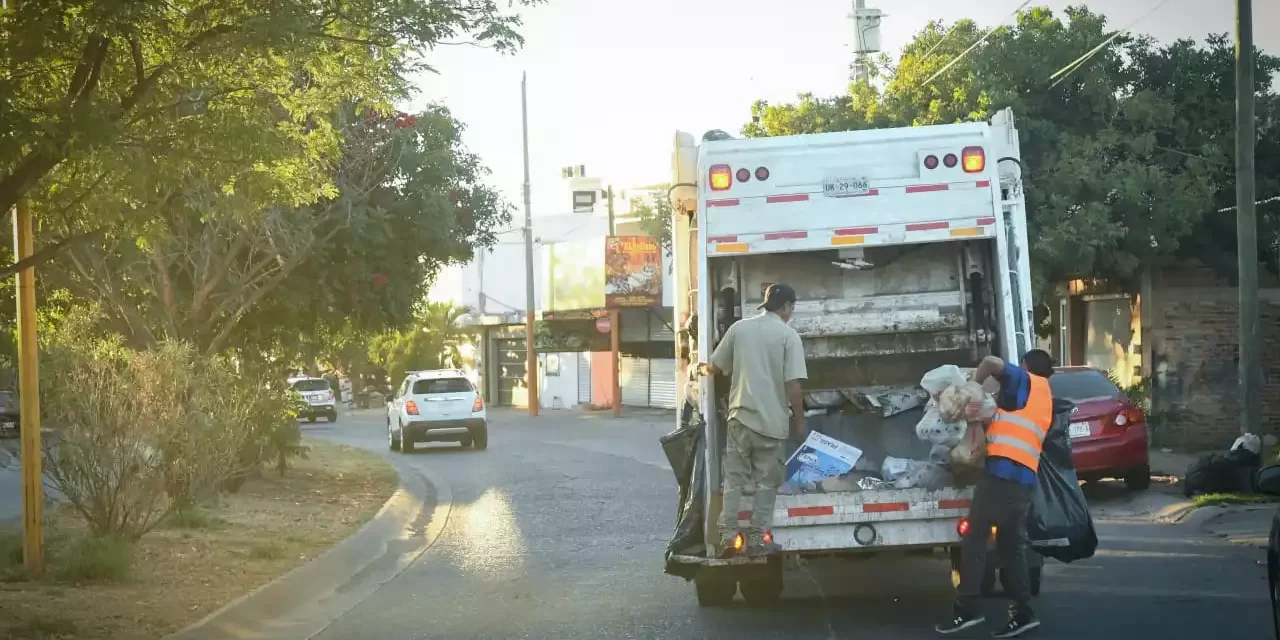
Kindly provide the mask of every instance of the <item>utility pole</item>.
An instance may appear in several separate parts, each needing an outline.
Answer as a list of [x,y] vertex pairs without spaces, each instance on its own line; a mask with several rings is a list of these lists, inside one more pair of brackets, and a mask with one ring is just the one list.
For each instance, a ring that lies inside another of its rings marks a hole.
[[865,0],[854,0],[854,11],[847,16],[854,20],[854,61],[852,67],[852,80],[856,83],[869,79],[868,56],[880,51],[880,44],[879,29],[882,19],[885,15],[879,10],[874,8],[868,9],[865,4]]
[[535,346],[535,289],[531,208],[531,192],[529,158],[528,116],[527,105],[527,73],[523,73],[521,86],[524,172],[523,195],[525,219],[524,230],[526,283],[526,378],[528,393],[528,409],[530,416],[539,416],[538,372],[539,368]]
[[[42,456],[36,327],[35,278],[35,267],[28,267],[16,273],[17,305],[20,432],[20,459],[22,471],[23,555],[25,569],[36,575],[44,572],[43,525]],[[21,261],[34,255],[34,222],[27,201],[19,200],[13,211],[15,261]],[[17,12],[19,0],[0,0],[0,7],[6,6]]]
[[615,222],[615,216],[613,190],[611,184],[606,190],[608,221],[608,229],[609,235],[616,235]]
[[1254,50],[1251,0],[1236,0],[1237,10],[1236,68],[1236,165],[1239,311],[1239,359],[1240,427],[1242,433],[1258,433],[1261,425],[1261,367],[1258,325],[1258,282],[1257,227],[1255,197],[1255,161]]

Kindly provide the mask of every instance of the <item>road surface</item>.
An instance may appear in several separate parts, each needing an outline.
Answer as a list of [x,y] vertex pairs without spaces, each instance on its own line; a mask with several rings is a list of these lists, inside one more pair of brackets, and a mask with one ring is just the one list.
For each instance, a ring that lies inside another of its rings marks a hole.
[[[674,520],[676,488],[656,438],[671,425],[656,413],[617,421],[608,415],[549,412],[536,420],[515,412],[492,413],[489,450],[478,452],[448,444],[422,445],[407,460],[448,481],[453,500],[441,537],[414,564],[316,636],[324,640],[375,638],[599,640],[609,638],[805,639],[868,638],[887,640],[936,637],[931,627],[947,610],[952,595],[947,562],[926,557],[889,563],[873,560],[788,574],[783,604],[771,609],[750,609],[740,600],[729,609],[699,609],[690,584],[662,573],[662,554]],[[1140,639],[1269,638],[1271,631],[1262,550],[1227,543],[1188,527],[1152,524],[1135,518],[1098,518],[1101,546],[1094,559],[1069,565],[1048,563],[1036,608],[1044,623],[1035,638],[1072,639],[1111,637]],[[305,425],[305,432],[395,456],[387,450],[383,419],[368,411],[334,424]],[[1004,602],[992,599],[987,606],[988,617],[1003,620]]]

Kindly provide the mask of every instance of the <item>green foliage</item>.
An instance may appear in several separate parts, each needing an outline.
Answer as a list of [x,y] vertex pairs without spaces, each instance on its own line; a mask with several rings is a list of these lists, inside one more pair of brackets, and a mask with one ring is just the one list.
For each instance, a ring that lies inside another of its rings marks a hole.
[[47,338],[41,364],[44,423],[58,432],[45,456],[48,479],[97,536],[118,536],[132,541],[150,531],[171,511],[192,505],[196,496],[214,489],[219,483],[257,468],[266,460],[281,460],[281,442],[296,441],[297,425],[290,410],[291,394],[282,384],[272,385],[246,371],[238,371],[227,358],[202,358],[187,344],[165,341],[154,350],[138,351],[125,347],[119,339],[100,336],[95,314],[86,310],[69,317],[58,333]]
[[53,558],[53,573],[59,580],[78,583],[89,582],[112,582],[126,579],[131,571],[134,559],[134,548],[130,541],[122,537],[114,535],[85,536],[60,549]]
[[669,198],[665,196],[665,192],[671,185],[659,185],[653,188],[664,192],[664,195],[654,198],[632,198],[631,203],[631,211],[638,216],[640,225],[645,234],[656,237],[664,251],[670,252],[672,248],[672,230],[674,210]]
[[273,541],[265,541],[253,544],[249,550],[249,557],[254,559],[263,560],[275,560],[285,557],[285,550],[283,546],[277,542]]
[[24,552],[21,531],[15,528],[0,529],[0,578],[23,566],[23,556]]
[[458,328],[457,321],[467,310],[448,303],[428,302],[420,306],[411,325],[403,330],[387,333],[372,342],[370,349],[371,360],[379,364],[385,369],[393,387],[399,384],[409,370],[426,370],[462,366],[461,346],[470,340],[469,336]]
[[[364,112],[387,112],[393,101],[408,95],[410,73],[427,68],[421,54],[439,45],[462,41],[511,53],[520,45],[519,19],[493,0],[435,0],[428,2],[357,0],[340,3],[288,0],[248,4],[234,0],[146,2],[110,0],[50,0],[21,3],[21,10],[0,10],[0,65],[7,70],[0,87],[0,210],[7,211],[20,198],[28,195],[39,218],[58,217],[71,232],[61,239],[75,242],[98,230],[113,232],[126,222],[133,233],[166,216],[165,207],[152,204],[155,183],[166,185],[160,194],[182,200],[181,186],[192,177],[240,200],[240,210],[251,215],[265,206],[303,206],[333,195],[336,189],[327,168],[341,153],[342,137],[328,117],[355,97]],[[519,0],[513,4],[532,5],[541,0]]]
[[[1024,191],[1028,208],[1034,279],[1041,295],[1050,283],[1070,278],[1103,278],[1128,291],[1136,289],[1142,269],[1157,268],[1192,255],[1227,265],[1225,254],[1234,252],[1233,217],[1210,212],[1234,203],[1234,178],[1230,170],[1233,112],[1233,64],[1229,41],[1218,35],[1202,46],[1185,40],[1161,47],[1149,38],[1124,36],[1061,76],[1054,76],[1111,35],[1104,16],[1074,6],[1057,15],[1045,8],[1023,11],[1013,26],[999,28],[987,41],[930,82],[926,82],[979,38],[984,29],[969,19],[947,27],[938,21],[928,25],[905,48],[895,66],[882,57],[872,67],[872,79],[852,84],[847,94],[823,99],[804,93],[792,104],[756,103],[744,133],[750,137],[985,120],[1004,107],[1012,108],[1021,134]],[[1280,123],[1277,96],[1270,91],[1270,78],[1280,67],[1278,58],[1259,54],[1257,65],[1260,137],[1258,175],[1261,196],[1280,190]],[[1280,215],[1264,216],[1261,254],[1274,265]]]

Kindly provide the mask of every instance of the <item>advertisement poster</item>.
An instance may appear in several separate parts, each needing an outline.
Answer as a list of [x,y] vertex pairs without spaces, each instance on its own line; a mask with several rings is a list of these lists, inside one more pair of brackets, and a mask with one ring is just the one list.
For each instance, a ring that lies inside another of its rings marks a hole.
[[851,471],[862,454],[862,450],[815,431],[810,431],[806,440],[786,462],[786,482],[798,485],[807,482],[817,482],[823,478],[840,476]]
[[611,236],[606,239],[605,256],[605,303],[607,308],[629,308],[659,306],[662,300],[662,265],[660,244],[656,238],[649,236]]

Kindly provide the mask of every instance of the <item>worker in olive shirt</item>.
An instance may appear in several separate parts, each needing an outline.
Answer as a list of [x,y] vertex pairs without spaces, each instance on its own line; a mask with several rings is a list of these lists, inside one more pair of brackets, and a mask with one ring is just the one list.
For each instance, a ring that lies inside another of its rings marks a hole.
[[975,488],[969,515],[970,529],[963,541],[958,596],[950,619],[936,626],[938,633],[952,634],[982,623],[986,619],[976,609],[980,594],[980,584],[986,569],[988,539],[993,526],[997,528],[997,551],[1004,569],[1002,583],[1013,602],[1007,623],[991,635],[995,638],[1014,638],[1040,625],[1029,604],[1031,596],[1025,554],[1026,520],[1038,477],[1037,473],[1044,439],[1052,423],[1053,401],[1048,379],[1053,373],[1052,358],[1043,350],[1031,350],[1022,358],[1021,367],[1010,365],[997,357],[989,356],[980,363],[973,378],[980,384],[991,378],[1001,385],[995,399],[999,410],[986,429],[986,472]]
[[712,373],[730,376],[727,421],[727,444],[722,463],[724,482],[723,503],[719,521],[720,537],[718,550],[722,556],[732,550],[732,542],[739,529],[737,515],[744,495],[752,496],[750,526],[745,533],[747,555],[767,555],[780,549],[772,542],[771,527],[777,491],[783,480],[785,444],[789,432],[797,441],[806,438],[801,380],[808,377],[801,338],[788,324],[796,299],[794,290],[786,284],[773,284],[766,291],[760,315],[737,322],[730,327],[712,354],[710,363],[699,366],[700,374]]

